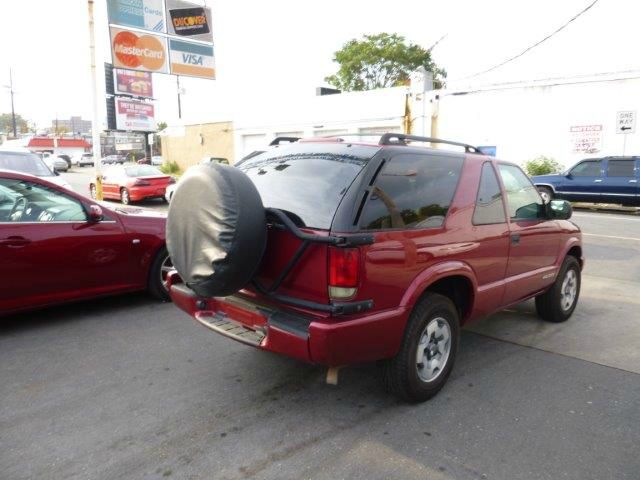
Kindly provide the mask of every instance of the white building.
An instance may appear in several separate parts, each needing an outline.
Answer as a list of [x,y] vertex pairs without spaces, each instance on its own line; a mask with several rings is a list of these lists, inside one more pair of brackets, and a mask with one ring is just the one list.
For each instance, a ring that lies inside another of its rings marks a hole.
[[[640,154],[640,134],[636,132],[625,135],[616,133],[616,114],[621,111],[640,112],[640,71],[486,86],[470,89],[438,90],[411,96],[412,133],[427,136],[432,135],[475,145],[496,147],[497,157],[521,163],[540,155],[551,156],[567,167],[582,158],[592,156]],[[403,132],[405,101],[409,88],[396,88],[285,100],[277,99],[266,100],[260,105],[252,103],[240,108],[233,120],[236,159],[265,146],[276,136],[312,136],[354,133]]]

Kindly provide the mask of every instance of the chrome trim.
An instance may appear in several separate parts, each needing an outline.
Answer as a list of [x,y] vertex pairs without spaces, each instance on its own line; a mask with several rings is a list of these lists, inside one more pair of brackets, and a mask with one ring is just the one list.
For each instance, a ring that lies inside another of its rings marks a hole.
[[234,321],[228,319],[225,315],[220,313],[216,314],[212,312],[200,312],[195,315],[195,319],[204,326],[222,335],[248,345],[259,347],[266,336],[266,334],[261,327],[260,330],[252,330]]
[[75,224],[82,225],[89,224],[96,225],[108,223],[108,224],[117,223],[116,221],[101,221],[97,222],[79,221],[52,221],[40,222],[36,221],[22,222],[4,222],[0,221],[0,225],[15,225],[13,226],[22,225],[31,225],[35,224],[39,225],[54,224]]

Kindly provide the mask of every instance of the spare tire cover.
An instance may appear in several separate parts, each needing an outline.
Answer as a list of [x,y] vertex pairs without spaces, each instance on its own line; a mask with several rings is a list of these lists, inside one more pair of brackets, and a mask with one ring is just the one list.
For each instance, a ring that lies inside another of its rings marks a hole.
[[208,164],[191,167],[182,177],[173,195],[169,209],[166,227],[166,241],[168,251],[174,265],[184,282],[199,295],[207,297],[231,295],[241,289],[251,280],[259,266],[266,246],[267,232],[265,212],[260,195],[251,180],[240,169],[220,164]]

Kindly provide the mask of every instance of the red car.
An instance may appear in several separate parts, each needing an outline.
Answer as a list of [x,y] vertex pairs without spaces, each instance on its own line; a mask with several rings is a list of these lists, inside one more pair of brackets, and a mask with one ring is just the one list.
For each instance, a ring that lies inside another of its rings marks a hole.
[[[545,204],[528,177],[517,165],[486,156],[474,147],[454,142],[397,134],[384,134],[377,143],[364,143],[346,138],[315,139],[282,145],[243,161],[234,168],[217,165],[192,167],[182,178],[173,196],[167,226],[167,245],[178,274],[169,276],[170,294],[175,304],[213,331],[246,344],[330,367],[381,360],[383,380],[388,389],[408,401],[423,401],[436,394],[448,378],[457,355],[461,326],[533,297],[539,314],[546,321],[561,322],[570,318],[578,302],[583,256],[580,228],[570,221],[571,205],[559,199]],[[464,152],[421,147],[421,141],[464,148]]]
[[165,246],[165,218],[161,215],[134,209],[109,209],[98,205],[93,201],[38,177],[0,169],[0,259],[2,278],[0,282],[0,315],[99,296],[146,289],[158,298],[167,299],[166,276],[171,264]]
[[[175,183],[175,179],[171,176],[163,173],[157,168],[149,165],[133,165],[129,166],[119,166],[109,167],[104,171],[102,179],[103,195],[104,199],[114,199],[119,200],[126,205],[130,203],[150,198],[161,198],[164,200],[165,191],[168,185]],[[92,182],[89,187],[91,197],[96,199],[96,185]]]

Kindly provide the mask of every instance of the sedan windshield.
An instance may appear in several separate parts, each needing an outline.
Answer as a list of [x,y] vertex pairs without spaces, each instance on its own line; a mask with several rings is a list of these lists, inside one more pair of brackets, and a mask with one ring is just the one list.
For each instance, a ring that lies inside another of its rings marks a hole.
[[0,151],[0,169],[7,169],[42,177],[47,177],[54,176],[54,174],[38,156],[34,154],[25,152],[4,152]]

